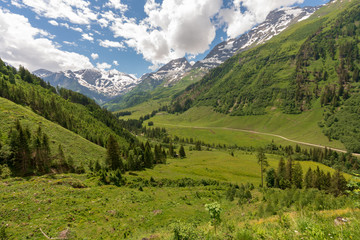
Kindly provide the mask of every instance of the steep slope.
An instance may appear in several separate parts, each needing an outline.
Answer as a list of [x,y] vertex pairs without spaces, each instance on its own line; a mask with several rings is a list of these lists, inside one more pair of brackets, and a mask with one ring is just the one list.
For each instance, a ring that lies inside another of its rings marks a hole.
[[128,131],[124,129],[121,123],[118,119],[109,112],[103,109],[92,100],[81,94],[64,89],[58,89],[58,93],[54,87],[46,83],[41,79],[33,75],[28,71],[22,67],[18,71],[14,68],[8,67],[0,60],[0,97],[6,98],[16,103],[24,106],[28,106],[37,114],[68,129],[73,132],[101,146],[104,146],[109,135],[114,135],[122,146],[126,146],[137,140]]
[[72,72],[71,70],[54,73],[44,69],[40,69],[34,72],[34,74],[48,82],[53,86],[58,86],[82,93],[101,104],[115,97],[123,94],[129,91],[138,84],[139,80],[134,76],[130,75],[114,70],[107,71],[95,69],[86,69]]
[[[192,106],[209,106],[219,112],[237,116],[271,114],[272,110],[279,109],[285,113],[299,113],[311,109],[314,103],[319,102],[330,111],[330,115],[352,95],[357,95],[359,63],[359,44],[360,30],[359,26],[360,6],[360,1],[340,1],[332,2],[318,11],[306,21],[297,24],[278,36],[263,45],[257,47],[233,57],[217,68],[213,70],[199,82],[190,87],[180,96],[176,100],[173,105],[173,112],[181,112]],[[346,146],[349,150],[358,152],[360,148],[349,147],[341,137],[337,136]],[[332,135],[325,131],[331,140]]]
[[59,145],[61,145],[63,149],[66,158],[72,157],[77,165],[83,164],[87,165],[91,161],[93,162],[105,159],[105,148],[101,147],[64,128],[36,114],[30,109],[27,108],[14,103],[4,98],[0,98],[0,142],[4,143],[8,141],[7,136],[11,128],[14,127],[16,119],[20,119],[20,123],[25,127],[28,127],[34,133],[38,127],[41,126],[42,130],[47,134],[50,140],[50,148],[53,155],[57,154]]
[[296,23],[304,20],[310,17],[319,7],[306,7],[302,8],[298,7],[289,7],[272,11],[267,17],[265,21],[248,32],[235,39],[230,39],[221,43],[214,47],[210,53],[202,60],[196,63],[193,67],[196,68],[203,68],[210,69],[215,68],[240,51],[243,51],[257,45],[264,43],[280,33],[290,26]]

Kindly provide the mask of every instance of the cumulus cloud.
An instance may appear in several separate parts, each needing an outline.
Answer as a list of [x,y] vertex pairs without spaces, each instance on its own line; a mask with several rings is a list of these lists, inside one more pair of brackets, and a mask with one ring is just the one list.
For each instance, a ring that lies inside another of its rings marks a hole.
[[23,65],[32,71],[40,68],[44,68],[53,71],[57,71],[70,69],[75,70],[93,67],[88,58],[82,55],[73,52],[61,51],[56,44],[43,36],[50,35],[43,30],[32,27],[27,18],[18,14],[14,14],[0,8],[0,24],[1,28],[0,41],[0,55],[4,61],[8,62],[14,66]]
[[113,63],[113,65],[118,66],[119,65],[118,61],[114,60]]
[[111,67],[111,65],[105,62],[101,63],[97,63],[96,66],[97,68],[103,70],[110,69]]
[[103,6],[108,7],[114,8],[121,11],[122,12],[124,12],[128,10],[128,6],[126,4],[122,4],[121,1],[122,0],[110,0]]
[[82,36],[83,41],[84,40],[92,41],[95,39],[93,37],[86,33],[83,33]]
[[147,0],[144,9],[147,17],[138,23],[136,19],[124,17],[118,17],[114,20],[108,19],[111,23],[110,28],[113,32],[115,37],[120,37],[125,38],[125,43],[130,47],[135,49],[138,53],[143,55],[144,59],[153,63],[153,69],[164,63],[176,58],[182,57],[187,54],[197,55],[206,51],[216,35],[216,29],[215,24],[212,20],[215,15],[219,12],[222,4],[222,0],[164,0],[161,5],[153,0]]
[[118,42],[107,40],[99,40],[99,45],[105,48],[116,48],[120,49],[125,48],[124,44],[122,42]]
[[73,1],[71,0],[50,0],[52,1],[46,0],[13,0],[13,5],[17,4],[21,6],[26,6],[30,8],[36,13],[41,16],[54,19],[63,19],[71,22],[77,24],[89,24],[93,20],[97,20],[97,15],[90,8],[90,1],[80,0]]
[[54,21],[56,20],[51,20],[49,21],[48,21],[51,25],[56,26],[60,25],[57,23],[59,22]]
[[232,7],[223,9],[219,13],[219,17],[226,26],[225,28],[228,38],[234,38],[244,33],[249,30],[254,26],[259,23],[263,22],[271,11],[281,7],[290,6],[296,3],[301,3],[305,0],[274,0],[270,1],[266,0],[232,0]]
[[92,59],[95,60],[99,58],[99,55],[95,53],[92,53],[91,56]]

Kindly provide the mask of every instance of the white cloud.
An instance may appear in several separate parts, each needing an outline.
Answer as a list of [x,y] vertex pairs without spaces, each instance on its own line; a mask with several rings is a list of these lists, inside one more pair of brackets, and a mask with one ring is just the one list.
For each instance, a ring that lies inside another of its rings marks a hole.
[[92,59],[95,60],[99,58],[99,55],[95,53],[92,53],[91,56]]
[[116,48],[120,49],[125,48],[124,44],[122,42],[118,42],[106,40],[99,40],[99,45],[106,48]]
[[27,6],[31,8],[34,12],[41,16],[54,19],[64,19],[76,24],[90,24],[91,21],[97,19],[97,15],[90,8],[90,1],[80,0],[73,1],[71,0],[16,0],[17,3],[22,2],[22,4]]
[[216,30],[215,23],[210,20],[219,12],[223,0],[164,0],[161,5],[153,0],[147,0],[144,10],[147,15],[145,19],[139,22],[132,18],[119,17],[112,21],[110,28],[113,32],[115,37],[122,37],[126,39],[125,42],[128,46],[133,48],[139,53],[143,55],[144,59],[153,63],[153,69],[162,64],[177,58],[182,57],[186,54],[197,55],[206,51],[216,35]]
[[78,32],[83,32],[83,30],[81,28],[77,27],[70,27],[70,29],[71,29]]
[[78,46],[75,42],[63,41],[64,44],[71,46],[76,46],[74,47]]
[[103,70],[110,69],[111,67],[111,65],[105,62],[101,63],[97,63],[96,66],[97,68]]
[[111,7],[114,8],[118,10],[120,10],[120,12],[126,12],[128,10],[128,6],[126,4],[122,4],[121,1],[122,0],[110,0],[103,6],[107,7]]
[[11,4],[19,8],[25,7],[19,2],[21,0],[11,0]]
[[51,20],[49,21],[48,21],[51,25],[56,26],[60,25],[57,23],[59,22],[54,21],[56,20]]
[[93,37],[86,33],[83,33],[82,36],[83,41],[84,40],[92,41],[95,39]]
[[113,63],[113,65],[118,66],[119,65],[118,61],[114,60]]
[[[232,4],[231,8],[222,9],[219,14],[221,20],[226,26],[226,32],[229,38],[234,38],[244,33],[249,30],[254,26],[259,23],[263,22],[271,11],[281,7],[290,6],[296,3],[301,3],[305,0],[271,0],[273,1],[265,0],[232,0]],[[241,7],[245,8],[246,11],[241,12]]]
[[26,67],[31,71],[41,68],[44,68],[53,71],[65,70],[70,69],[75,70],[93,67],[88,58],[79,54],[60,50],[56,44],[50,40],[43,37],[50,34],[42,30],[32,27],[26,17],[16,14],[14,14],[0,8],[0,24],[1,28],[0,41],[0,55],[4,61],[8,62],[14,66],[22,65]]

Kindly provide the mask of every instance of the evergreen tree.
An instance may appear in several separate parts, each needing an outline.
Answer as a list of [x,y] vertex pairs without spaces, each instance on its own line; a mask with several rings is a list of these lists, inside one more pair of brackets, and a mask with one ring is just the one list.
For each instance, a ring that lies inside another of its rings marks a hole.
[[107,146],[107,151],[106,164],[109,169],[114,170],[121,169],[119,170],[124,171],[124,166],[122,160],[120,156],[119,147],[117,142],[114,136],[112,135],[110,135],[108,139]]
[[186,155],[185,150],[183,146],[184,145],[181,145],[179,150],[179,154],[180,158],[186,158]]
[[269,166],[266,155],[265,156],[264,149],[260,148],[259,149],[257,154],[258,164],[260,165],[261,177],[261,187],[265,186],[263,184],[263,174],[266,170],[266,167]]
[[330,191],[336,196],[337,196],[345,192],[347,186],[347,182],[343,175],[340,171],[341,170],[336,170],[336,171],[333,175],[331,181],[331,186]]
[[148,141],[147,141],[145,145],[144,160],[144,167],[147,168],[152,168],[153,166],[154,158],[153,154],[151,150],[151,147]]
[[311,168],[309,168],[305,175],[304,182],[306,188],[308,189],[313,187],[313,172]]
[[293,174],[292,183],[296,188],[300,189],[302,188],[303,176],[303,171],[301,165],[298,163],[297,162],[294,166],[293,170]]
[[285,189],[287,186],[286,181],[285,183],[286,177],[286,168],[284,159],[281,156],[279,163],[276,176],[276,182],[275,186],[281,188],[281,189]]
[[172,142],[170,142],[169,147],[169,155],[172,159],[174,156],[174,151]]
[[270,187],[275,187],[276,172],[274,172],[276,171],[272,168],[268,170],[267,173],[266,179],[267,187],[272,188]]

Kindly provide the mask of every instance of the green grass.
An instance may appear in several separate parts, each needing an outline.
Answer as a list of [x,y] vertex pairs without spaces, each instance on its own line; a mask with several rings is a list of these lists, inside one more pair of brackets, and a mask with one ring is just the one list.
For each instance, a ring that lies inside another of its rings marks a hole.
[[[168,160],[166,165],[156,165],[153,169],[149,169],[138,173],[139,176],[149,178],[152,176],[157,177],[173,179],[189,178],[198,179],[209,179],[237,184],[249,182],[259,186],[261,180],[260,167],[257,161],[256,153],[252,153],[240,151],[236,151],[232,157],[230,153],[216,150],[212,151],[189,151],[186,149],[187,158],[183,159],[168,159]],[[326,173],[329,172],[333,174],[335,170],[322,164],[309,161],[300,161],[304,173],[304,175],[310,166],[313,170],[318,167]],[[276,155],[267,155],[270,167],[277,169],[280,156]],[[344,175],[347,179],[351,179],[351,175],[346,174]]]
[[[207,143],[237,145],[242,146],[262,146],[269,143],[272,139],[278,144],[294,145],[294,143],[289,142],[280,138],[259,134],[241,132],[231,129],[250,130],[265,133],[280,135],[289,139],[299,141],[322,145],[341,149],[345,149],[344,145],[339,141],[334,140],[330,142],[326,136],[322,133],[322,129],[317,125],[322,119],[322,110],[318,105],[312,109],[301,114],[285,114],[275,109],[268,114],[257,116],[231,116],[215,112],[208,107],[195,107],[182,114],[173,114],[161,113],[150,119],[154,124],[155,127],[165,127],[171,135],[175,135],[182,137],[192,138],[203,141]],[[233,128],[227,130],[223,128]]]
[[56,155],[58,150],[58,145],[61,144],[63,148],[66,157],[70,156],[74,159],[75,163],[83,163],[85,164],[90,161],[94,161],[98,160],[102,161],[105,157],[106,150],[99,146],[64,128],[36,114],[29,109],[14,103],[4,98],[0,98],[0,130],[3,141],[5,141],[8,132],[14,125],[16,119],[19,119],[22,125],[28,127],[33,134],[40,125],[44,133],[48,134],[50,141],[51,154]]

